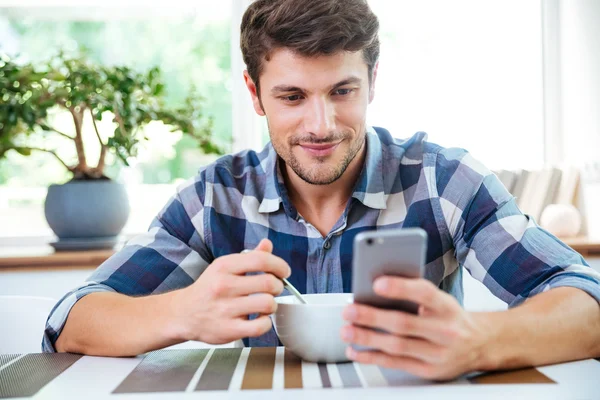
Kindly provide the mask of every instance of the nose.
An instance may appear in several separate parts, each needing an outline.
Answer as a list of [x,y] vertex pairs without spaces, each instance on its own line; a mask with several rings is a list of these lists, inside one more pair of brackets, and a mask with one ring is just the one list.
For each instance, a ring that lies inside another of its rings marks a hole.
[[310,103],[304,118],[305,130],[314,135],[320,137],[327,137],[331,132],[335,130],[335,109],[333,104],[326,99],[319,97],[314,97]]

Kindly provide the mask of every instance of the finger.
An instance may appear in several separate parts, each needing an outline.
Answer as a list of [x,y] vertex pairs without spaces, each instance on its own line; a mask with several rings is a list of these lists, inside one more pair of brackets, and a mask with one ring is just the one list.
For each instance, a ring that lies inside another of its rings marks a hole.
[[241,317],[256,313],[260,314],[269,315],[273,313],[277,310],[277,304],[273,296],[269,294],[255,294],[255,295],[240,297],[224,300],[223,305],[225,314],[231,317]]
[[256,250],[272,253],[273,247],[273,245],[271,241],[267,239],[262,239],[255,249]]
[[453,315],[461,309],[457,301],[450,295],[444,292],[438,288],[429,281],[425,279],[406,278],[389,276],[384,276],[376,279],[373,287],[376,294],[392,299],[412,301],[433,311],[439,313],[446,315]]
[[233,254],[221,257],[216,261],[218,268],[225,270],[231,274],[240,275],[244,275],[251,272],[264,272],[271,273],[281,278],[286,278],[290,276],[291,270],[286,261],[279,257],[267,252],[261,251],[253,251],[243,254]]
[[231,328],[232,335],[237,338],[252,337],[256,337],[264,334],[271,330],[272,326],[272,322],[270,316],[264,315],[252,320],[242,319],[237,319],[233,321]]
[[447,352],[445,347],[439,345],[426,340],[377,332],[373,330],[350,325],[342,327],[342,339],[346,342],[369,347],[383,351],[385,353],[396,356],[405,356],[435,364],[443,362]]
[[236,297],[258,293],[267,293],[276,296],[282,293],[284,289],[283,282],[272,274],[258,274],[260,275],[240,276],[231,276],[229,279],[229,288],[228,292],[229,296]]
[[376,351],[358,351],[349,346],[346,350],[346,354],[349,359],[356,362],[366,364],[374,364],[386,368],[402,370],[416,376],[428,379],[435,378],[433,366],[421,360],[401,356],[399,357]]
[[410,336],[425,339],[440,344],[449,344],[454,340],[456,335],[451,331],[452,325],[438,319],[419,316],[404,312],[395,310],[386,310],[359,304],[351,304],[346,307],[343,312],[343,318],[354,324],[370,328],[375,328],[384,330],[398,336]]

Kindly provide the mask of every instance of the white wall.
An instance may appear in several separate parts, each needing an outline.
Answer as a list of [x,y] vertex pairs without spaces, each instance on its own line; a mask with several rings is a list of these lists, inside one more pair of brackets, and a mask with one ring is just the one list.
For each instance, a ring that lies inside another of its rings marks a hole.
[[488,167],[494,169],[540,168],[544,161],[543,147],[542,55],[541,0],[505,0],[501,1],[479,0],[368,0],[380,20],[381,55],[375,90],[375,98],[368,111],[366,122],[387,128],[396,137],[407,138],[419,130],[428,132],[430,141],[448,147],[463,147]]
[[559,52],[561,127],[563,139],[565,161],[576,163],[600,162],[600,0],[560,0],[558,4],[559,17],[558,21],[559,25],[558,44]]

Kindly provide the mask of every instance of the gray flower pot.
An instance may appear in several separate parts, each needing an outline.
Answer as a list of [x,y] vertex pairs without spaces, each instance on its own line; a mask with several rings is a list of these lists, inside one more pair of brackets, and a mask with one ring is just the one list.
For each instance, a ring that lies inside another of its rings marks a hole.
[[48,192],[45,202],[45,217],[50,227],[59,239],[55,248],[66,249],[103,248],[115,246],[116,239],[128,220],[130,209],[127,193],[124,185],[108,180],[100,181],[75,181],[60,185],[52,185],[48,188]]

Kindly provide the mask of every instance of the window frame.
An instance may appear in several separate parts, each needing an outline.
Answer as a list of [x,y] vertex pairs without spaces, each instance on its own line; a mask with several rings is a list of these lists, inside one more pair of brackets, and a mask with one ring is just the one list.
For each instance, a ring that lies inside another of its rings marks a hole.
[[[543,134],[544,164],[557,164],[564,161],[563,145],[565,138],[561,126],[560,73],[560,53],[559,49],[560,15],[559,0],[540,0],[542,16],[542,65],[543,83],[541,96],[543,96]],[[231,8],[231,67],[232,89],[232,152],[238,152],[247,149],[259,150],[264,146],[265,130],[264,117],[258,116],[254,110],[250,96],[242,77],[245,67],[240,48],[239,28],[243,14],[252,0],[229,0]],[[135,18],[152,16],[175,17],[183,12],[189,12],[190,6],[185,5],[187,0],[174,0],[158,4],[158,8],[148,7],[144,1],[91,0],[51,1],[35,0],[3,1],[2,7],[11,7],[22,8],[24,12],[29,8],[39,6],[60,8],[62,18],[82,17],[82,11],[89,19],[116,18]],[[30,237],[0,237],[0,246],[13,245],[24,241],[28,244],[37,245],[48,242],[50,238]],[[190,8],[199,9],[202,5],[197,5]],[[113,13],[115,7],[119,10],[118,14]],[[167,16],[163,13],[169,9]]]

